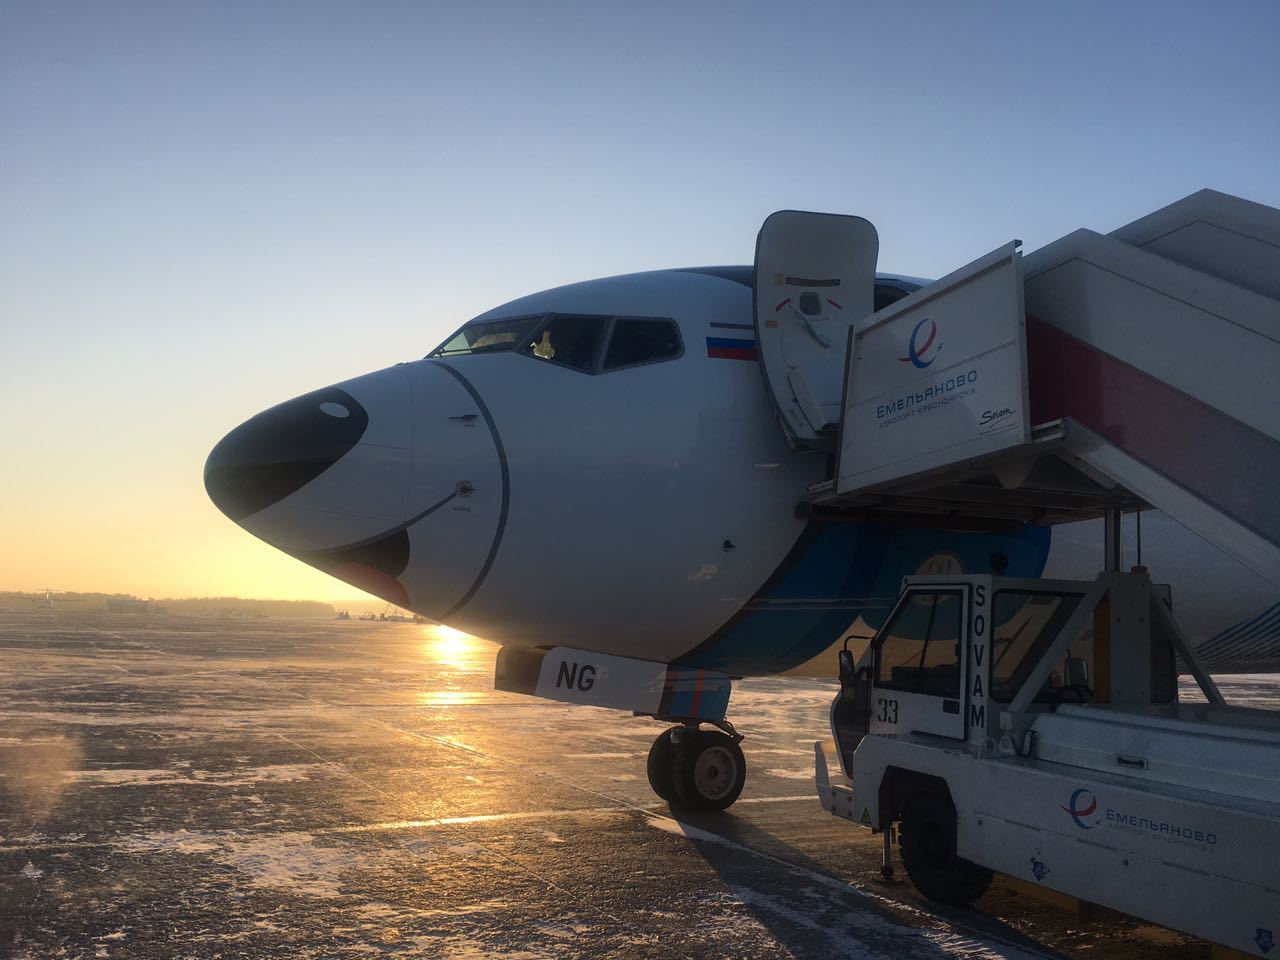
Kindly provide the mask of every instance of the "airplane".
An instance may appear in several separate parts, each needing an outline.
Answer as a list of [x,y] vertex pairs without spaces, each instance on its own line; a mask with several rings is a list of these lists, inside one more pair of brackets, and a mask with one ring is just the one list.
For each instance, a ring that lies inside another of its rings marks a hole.
[[54,596],[51,588],[46,588],[42,597],[38,595],[22,595],[18,598],[29,600],[36,604],[38,609],[47,609],[51,610],[56,609],[57,604],[80,602],[79,598],[60,596]]
[[[649,751],[648,779],[660,798],[689,807],[718,811],[734,803],[746,779],[740,735],[724,716],[733,678],[785,674],[833,677],[834,650],[850,637],[867,641],[893,605],[904,574],[998,571],[1010,576],[1092,577],[1099,564],[1100,522],[993,530],[825,521],[796,508],[803,491],[831,476],[831,455],[796,445],[784,429],[763,380],[754,317],[755,268],[748,266],[680,267],[575,283],[516,299],[472,319],[423,357],[289,399],[236,427],[212,449],[203,475],[216,507],[253,535],[323,571],[426,618],[502,645],[495,681],[499,688],[673,720]],[[1171,588],[1185,629],[1207,650],[1215,639],[1248,635],[1274,653],[1280,640],[1280,589],[1168,518],[1149,511],[1141,517],[1141,556]],[[865,311],[883,309],[929,283],[911,276],[875,272]],[[946,347],[922,339],[910,356]]]

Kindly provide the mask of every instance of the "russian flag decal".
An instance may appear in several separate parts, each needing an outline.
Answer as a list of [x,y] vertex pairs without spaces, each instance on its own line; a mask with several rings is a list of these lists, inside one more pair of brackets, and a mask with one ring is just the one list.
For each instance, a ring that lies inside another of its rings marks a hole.
[[711,358],[756,361],[758,357],[757,342],[753,339],[726,338],[720,337],[706,337],[707,355]]

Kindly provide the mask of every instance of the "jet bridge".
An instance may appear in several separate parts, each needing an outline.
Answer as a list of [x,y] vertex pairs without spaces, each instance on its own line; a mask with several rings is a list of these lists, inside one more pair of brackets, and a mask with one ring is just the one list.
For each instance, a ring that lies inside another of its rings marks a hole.
[[[1277,584],[1280,580],[1280,333],[1280,211],[1206,189],[1106,235],[1080,229],[1024,257],[1016,240],[849,327],[833,479],[810,489],[804,508],[815,518],[980,528],[1023,523],[1052,524],[1148,508],[1159,509]],[[761,344],[764,367],[779,363]]]

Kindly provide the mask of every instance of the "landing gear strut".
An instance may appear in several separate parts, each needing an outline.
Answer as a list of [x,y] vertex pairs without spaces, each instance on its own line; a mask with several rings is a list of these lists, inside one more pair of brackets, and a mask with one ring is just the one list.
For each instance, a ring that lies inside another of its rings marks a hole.
[[718,730],[702,730],[693,720],[669,728],[657,737],[649,752],[647,770],[651,787],[658,796],[675,806],[691,810],[716,811],[725,809],[736,801],[745,784],[746,764],[739,743],[742,738],[726,720],[716,724]]

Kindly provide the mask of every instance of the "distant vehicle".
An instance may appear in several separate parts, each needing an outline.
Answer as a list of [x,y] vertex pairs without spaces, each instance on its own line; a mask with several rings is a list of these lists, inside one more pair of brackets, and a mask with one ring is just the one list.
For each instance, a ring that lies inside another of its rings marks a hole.
[[[768,268],[769,250],[758,249],[756,265],[661,270],[584,282],[526,296],[472,319],[426,356],[297,397],[253,417],[216,444],[205,466],[205,486],[217,507],[252,534],[328,573],[428,619],[504,645],[495,681],[503,689],[668,718],[679,723],[654,743],[649,778],[658,794],[720,809],[735,800],[746,776],[737,734],[725,719],[732,678],[789,673],[831,675],[835,647],[851,636],[866,642],[883,623],[904,575],[996,573],[1012,577],[1090,577],[1096,571],[1101,525],[1094,521],[1051,529],[1029,522],[975,525],[942,514],[899,521],[822,516],[811,493],[832,482],[849,330],[874,312],[929,296],[922,278],[875,272],[876,234],[865,220],[831,217],[853,232],[822,246],[795,270]],[[1142,518],[1141,560],[1172,588],[1182,622],[1215,670],[1275,668],[1280,664],[1280,588],[1165,516],[1149,511]],[[894,370],[943,369],[958,340],[923,322],[886,362]],[[1191,420],[1162,425],[1168,436],[1201,428]],[[849,254],[836,263],[821,260],[827,249]]]

